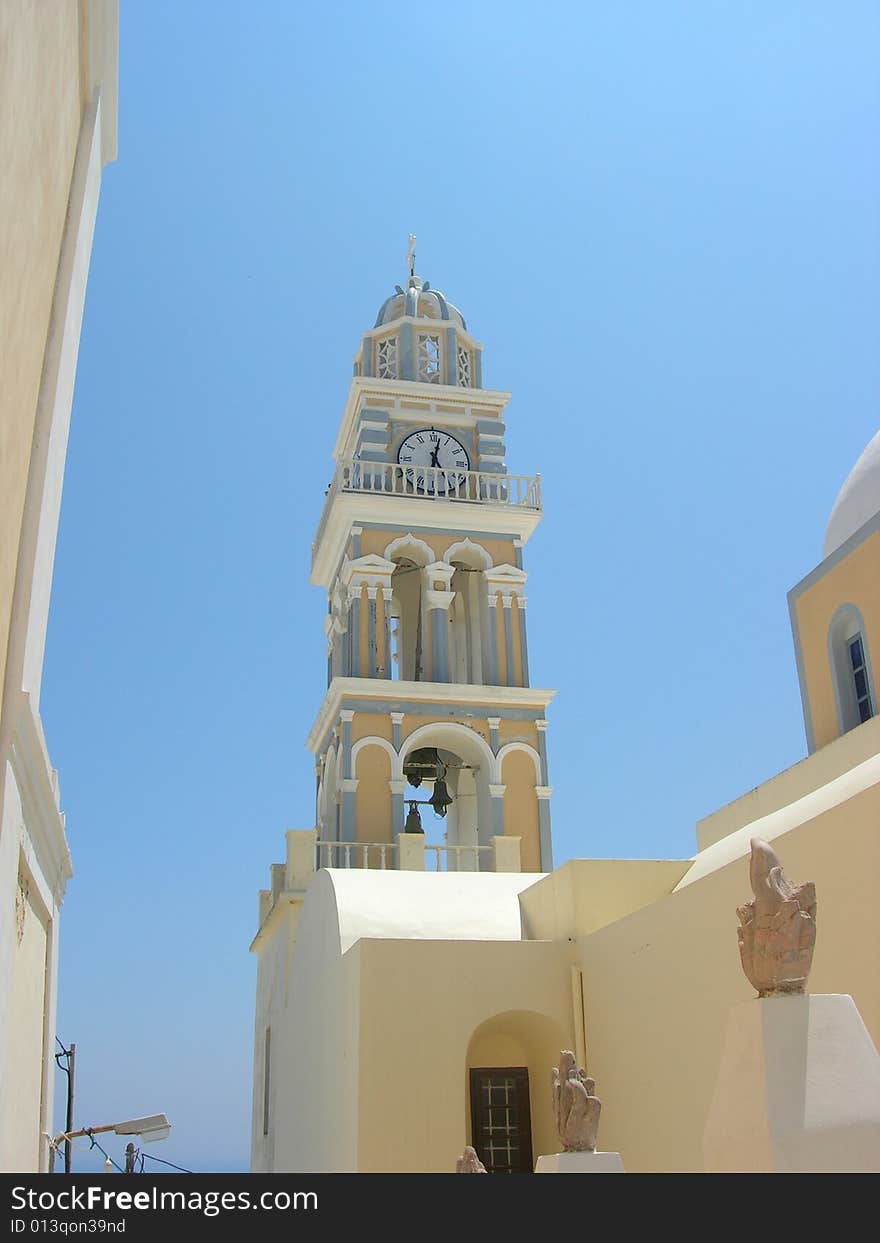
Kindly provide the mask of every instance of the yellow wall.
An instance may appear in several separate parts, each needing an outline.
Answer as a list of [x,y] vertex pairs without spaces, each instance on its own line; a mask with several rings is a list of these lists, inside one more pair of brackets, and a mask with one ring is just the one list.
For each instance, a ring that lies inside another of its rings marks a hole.
[[537,798],[535,792],[535,765],[530,755],[517,750],[504,757],[501,776],[506,788],[503,798],[505,836],[521,836],[521,871],[526,872],[541,872]]
[[859,609],[864,620],[868,650],[875,669],[880,658],[880,532],[875,531],[796,598],[795,607],[815,748],[820,748],[840,735],[828,650],[828,631],[833,615],[841,604],[853,604]]
[[[405,530],[395,531],[371,529],[365,526],[362,532],[360,544],[361,555],[373,554],[383,556],[385,549],[392,541],[408,534]],[[451,531],[446,533],[424,532],[416,532],[416,537],[432,549],[435,560],[442,560],[444,554],[452,545],[461,541],[465,536]],[[486,551],[492,559],[493,565],[506,564],[515,564],[515,550],[512,540],[492,540],[474,539],[473,543],[479,543]]]
[[388,842],[392,840],[392,817],[389,781],[391,777],[390,757],[383,748],[376,746],[366,746],[357,755],[355,772],[358,782],[355,798],[355,819],[357,840],[365,842]]
[[6,207],[0,213],[0,338],[3,360],[0,394],[0,686],[3,680],[22,517],[38,391],[83,104],[81,76],[78,5],[70,0],[8,0],[0,6],[0,163]]
[[[577,940],[576,959],[583,971],[588,1072],[595,1076],[602,1104],[601,1148],[621,1151],[627,1171],[698,1171],[702,1169],[702,1134],[714,1086],[729,1007],[755,996],[739,966],[736,907],[751,897],[746,856],[692,884]],[[880,957],[880,929],[875,916],[877,879],[880,874],[880,787],[874,787],[773,841],[788,876],[795,881],[815,880],[818,898],[818,930],[810,992],[851,993],[876,1044],[880,1042],[880,991],[877,968]],[[578,900],[587,907],[591,892],[585,889]]]
[[470,1136],[467,1069],[476,1063],[468,1053],[488,1057],[487,1044],[470,1046],[480,1027],[496,1015],[523,1011],[535,1016],[531,1023],[514,1018],[508,1026],[513,1040],[529,1039],[530,1093],[537,1122],[535,1157],[556,1148],[547,1126],[550,1068],[558,1061],[559,1047],[571,1047],[572,1019],[568,947],[546,943],[461,941],[361,940],[344,956],[360,962],[358,1170],[362,1172],[451,1172]]
[[35,1103],[41,1101],[42,1089],[45,994],[47,958],[47,930],[42,913],[35,902],[31,884],[26,889],[21,940],[16,936],[13,946],[9,995],[3,999],[5,1014],[4,1021],[10,1020],[11,1041],[7,1051],[4,1122],[8,1133],[5,1137],[4,1152],[19,1154],[18,1169],[35,1171],[38,1167],[40,1140],[40,1112]]
[[391,743],[393,736],[392,723],[389,716],[383,713],[372,714],[364,712],[356,712],[352,722],[352,743],[356,742],[364,737],[373,736],[381,737]]

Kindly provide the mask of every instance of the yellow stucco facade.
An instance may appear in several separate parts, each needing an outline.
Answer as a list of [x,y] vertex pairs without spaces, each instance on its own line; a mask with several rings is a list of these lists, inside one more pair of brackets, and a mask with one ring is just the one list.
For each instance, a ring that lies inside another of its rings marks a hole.
[[45,1133],[52,1123],[58,920],[71,865],[58,798],[58,782],[46,750],[39,710],[44,649],[66,449],[85,293],[102,171],[116,152],[116,0],[9,0],[0,7],[0,347],[3,381],[0,391],[0,895],[0,992],[7,1004],[0,1030],[0,1168],[8,1171],[46,1168],[48,1153]]
[[853,605],[864,622],[864,635],[869,653],[880,655],[880,531],[875,530],[840,559],[815,571],[805,587],[794,595],[793,604],[795,638],[798,645],[805,715],[814,750],[823,747],[842,733],[835,697],[834,676],[829,650],[829,632],[834,617],[842,606]]

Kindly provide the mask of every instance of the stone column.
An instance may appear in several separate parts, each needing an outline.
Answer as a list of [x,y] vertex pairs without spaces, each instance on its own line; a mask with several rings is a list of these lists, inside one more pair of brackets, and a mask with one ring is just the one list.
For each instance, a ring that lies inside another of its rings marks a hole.
[[514,669],[511,608],[513,597],[509,594],[505,594],[502,599],[504,610],[504,625],[506,668],[506,683],[509,687],[514,685]]
[[538,750],[540,759],[541,775],[541,784],[546,785],[548,782],[548,771],[546,737],[546,733],[548,722],[544,718],[536,720]]
[[491,805],[491,824],[488,832],[484,833],[481,826],[480,839],[480,844],[488,844],[492,837],[504,837],[504,814],[503,799],[506,788],[506,784],[489,784],[489,790]]
[[517,596],[519,633],[522,675],[522,685],[525,687],[529,686],[529,675],[526,624],[526,596]]
[[499,685],[499,658],[497,638],[497,621],[496,617],[497,601],[497,592],[490,587],[488,595],[488,625],[489,629],[487,649],[489,667],[487,671],[486,685]]
[[357,785],[352,768],[351,750],[352,752],[351,729],[354,711],[344,709],[339,712],[342,725],[338,765],[338,772],[341,778],[338,783],[342,794],[340,840],[350,842],[355,840],[355,793]]
[[405,812],[404,795],[407,781],[392,779],[388,781],[391,794],[391,807],[392,823],[391,840],[395,839],[397,835],[403,833],[405,821]]
[[392,744],[396,752],[399,754],[401,745],[401,728],[405,713],[401,712],[391,712],[390,715],[392,723],[392,729],[393,735],[392,740]]
[[487,717],[487,722],[489,727],[490,735],[489,741],[491,749],[494,755],[497,755],[499,748],[499,735],[500,717]]
[[315,845],[318,831],[314,830],[288,830],[285,835],[286,841],[286,864],[285,887],[289,890],[304,890],[315,869]]
[[552,793],[552,786],[536,786],[535,791],[538,802],[539,828],[539,842],[540,864],[542,871],[548,872],[552,870],[552,842],[550,820],[550,797]]
[[360,585],[350,585],[349,590],[349,615],[348,620],[349,642],[349,675],[355,677],[361,677],[360,626],[361,591]]
[[368,599],[368,660],[367,677],[376,678],[377,652],[376,632],[377,612],[377,592],[378,588],[374,585],[368,585],[367,589]]
[[393,672],[391,648],[391,633],[390,616],[393,592],[392,587],[382,587],[383,603],[383,637],[385,678],[389,679],[393,678]]
[[446,682],[450,681],[449,666],[449,622],[448,611],[454,599],[454,592],[446,590],[427,590],[426,595],[426,602],[431,622],[432,648],[432,663],[431,680],[437,682]]

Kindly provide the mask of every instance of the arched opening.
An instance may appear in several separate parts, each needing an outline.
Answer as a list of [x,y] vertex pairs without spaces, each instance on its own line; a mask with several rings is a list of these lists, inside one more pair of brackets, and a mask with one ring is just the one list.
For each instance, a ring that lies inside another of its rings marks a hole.
[[550,1086],[550,1069],[557,1064],[561,1050],[572,1047],[570,1036],[553,1020],[541,1013],[530,1011],[507,1011],[492,1017],[479,1026],[471,1036],[467,1054],[467,1119],[469,1140],[489,1172],[531,1172],[538,1157],[558,1151],[560,1147],[553,1118]]
[[[437,817],[431,807],[419,806],[418,810],[427,842],[454,848],[438,856],[435,863],[440,869],[470,871],[490,869],[489,842],[493,834],[489,788],[492,777],[492,755],[487,743],[476,733],[459,724],[437,723],[421,727],[407,738],[402,747],[402,766],[406,776],[408,757],[418,750],[434,749],[441,764],[441,773],[452,799],[444,818]],[[404,802],[426,803],[434,791],[434,779],[425,776],[417,787],[407,784],[404,794]],[[436,860],[428,858],[426,866],[433,867]]]
[[504,830],[507,835],[521,837],[520,858],[523,872],[541,872],[539,817],[538,802],[535,789],[537,783],[536,770],[537,754],[524,744],[514,744],[501,752],[501,781],[505,788],[504,797]]
[[389,780],[391,776],[391,762],[387,750],[379,744],[370,743],[359,748],[354,759],[357,786],[355,798],[356,841],[373,843],[390,842],[392,838],[392,813]]
[[864,623],[860,612],[854,605],[844,604],[836,611],[829,627],[828,641],[829,659],[840,733],[844,733],[873,717],[876,711],[873,679]]
[[457,560],[452,562],[454,569],[451,581],[451,588],[455,595],[450,614],[450,663],[454,682],[468,684],[483,684],[488,609],[483,569],[479,567],[467,565]]
[[428,647],[430,637],[426,611],[424,567],[433,559],[433,551],[422,541],[410,536],[393,541],[385,551],[386,558],[394,562],[395,568],[391,577],[392,597],[389,613],[392,679],[415,681],[425,680],[425,671],[430,667]]
[[326,755],[321,783],[321,804],[319,808],[319,841],[339,841],[340,815],[338,798],[337,759],[335,747],[331,746]]

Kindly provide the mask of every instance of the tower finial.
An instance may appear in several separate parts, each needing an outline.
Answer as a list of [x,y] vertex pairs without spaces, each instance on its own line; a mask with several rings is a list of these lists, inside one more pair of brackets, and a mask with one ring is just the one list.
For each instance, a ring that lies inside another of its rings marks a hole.
[[406,259],[409,269],[410,278],[415,276],[415,252],[416,236],[411,233],[408,236],[408,249]]

